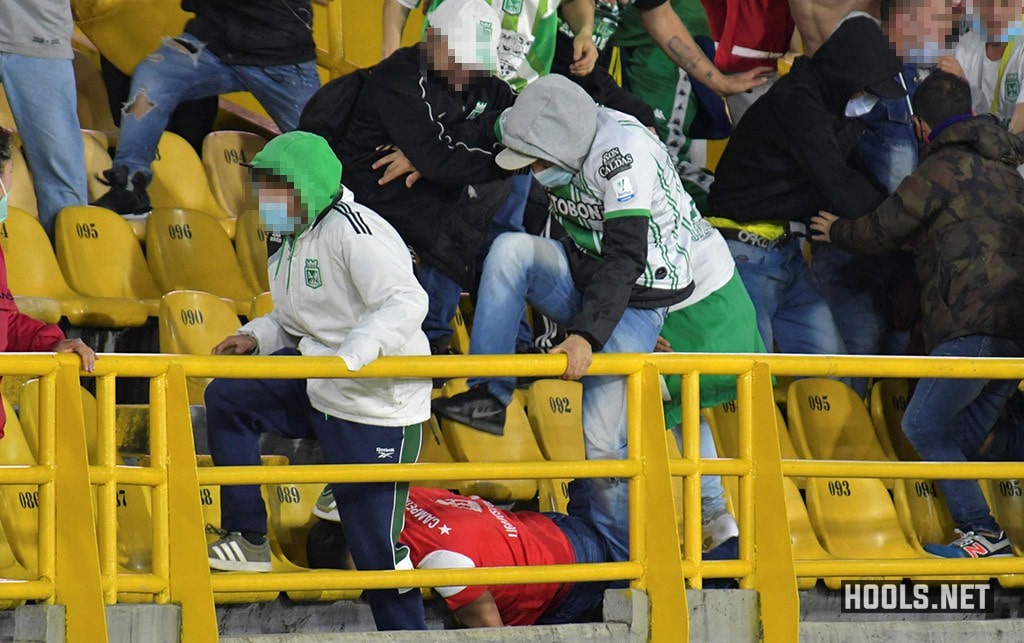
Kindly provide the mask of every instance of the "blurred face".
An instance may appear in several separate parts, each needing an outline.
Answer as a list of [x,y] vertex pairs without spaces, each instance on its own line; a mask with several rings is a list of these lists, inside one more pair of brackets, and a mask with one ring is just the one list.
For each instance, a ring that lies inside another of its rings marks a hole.
[[481,79],[487,77],[489,73],[468,67],[456,61],[448,46],[447,39],[434,29],[428,28],[424,42],[424,49],[431,70],[441,76],[456,91],[462,91]]
[[960,2],[952,3],[947,0],[909,0],[901,6],[893,7],[883,28],[888,38],[895,48],[897,55],[906,62],[919,65],[934,65],[940,56],[949,54],[946,48],[946,41],[952,32],[958,19],[955,7]]
[[[975,0],[973,14],[974,24],[986,37],[989,42],[1006,42],[1009,37],[1019,36],[1022,9],[1020,0]],[[1017,26],[1016,30],[1012,29],[1013,24]]]
[[255,194],[258,204],[260,222],[267,232],[288,235],[293,234],[305,221],[305,212],[297,193],[289,184],[260,176],[253,184]]

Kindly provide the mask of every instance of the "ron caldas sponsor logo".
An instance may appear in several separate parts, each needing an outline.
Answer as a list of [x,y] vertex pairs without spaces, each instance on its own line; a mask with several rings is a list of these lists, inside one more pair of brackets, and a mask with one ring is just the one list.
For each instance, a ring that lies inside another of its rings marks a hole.
[[841,589],[842,599],[841,613],[848,613],[991,613],[993,609],[993,594],[989,583],[967,582],[932,582],[928,583],[874,582],[844,582]]
[[614,147],[604,152],[601,157],[601,164],[599,167],[599,174],[605,179],[609,179],[621,173],[631,169],[634,159],[631,154],[622,154],[618,147]]

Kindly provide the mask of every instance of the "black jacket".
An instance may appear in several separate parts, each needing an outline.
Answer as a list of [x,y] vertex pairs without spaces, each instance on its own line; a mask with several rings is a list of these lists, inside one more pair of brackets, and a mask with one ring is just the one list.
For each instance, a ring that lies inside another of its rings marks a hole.
[[[810,57],[797,57],[791,71],[750,107],[735,129],[719,163],[709,196],[711,215],[741,221],[774,220],[802,220],[823,209],[844,217],[858,217],[876,208],[886,196],[884,190],[865,167],[857,149],[858,130],[855,121],[844,116],[845,106],[853,95],[874,82],[897,75],[901,65],[879,29],[844,29],[846,22]],[[869,20],[856,17],[848,22]],[[864,32],[878,37],[864,38]]]
[[[466,185],[487,183],[510,176],[496,165],[493,158],[499,148],[493,126],[502,110],[514,103],[514,94],[505,82],[493,77],[481,81],[462,93],[452,90],[443,79],[428,73],[418,46],[399,50],[373,68],[360,93],[338,152],[344,165],[343,183],[354,192],[356,199],[381,214],[419,254],[421,259],[440,269],[465,288],[471,287],[475,279],[475,258],[483,244],[490,218],[501,201],[501,189],[466,190]],[[410,189],[400,179],[383,186],[377,184],[384,171],[371,169],[374,162],[386,153],[376,148],[394,143],[423,175]]]
[[301,63],[315,59],[315,48],[312,32],[312,10],[310,0],[181,0],[182,9],[197,14],[186,24],[185,31],[204,41],[211,51],[227,64],[252,65],[263,67]]

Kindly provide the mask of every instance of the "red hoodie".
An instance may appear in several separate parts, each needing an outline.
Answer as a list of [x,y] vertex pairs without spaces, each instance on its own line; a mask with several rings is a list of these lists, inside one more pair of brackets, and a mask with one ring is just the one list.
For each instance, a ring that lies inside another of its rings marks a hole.
[[[52,350],[65,336],[58,326],[44,323],[28,316],[19,311],[7,283],[7,270],[3,251],[0,247],[0,352],[44,352]],[[0,437],[2,437],[6,421],[6,412],[0,403]]]

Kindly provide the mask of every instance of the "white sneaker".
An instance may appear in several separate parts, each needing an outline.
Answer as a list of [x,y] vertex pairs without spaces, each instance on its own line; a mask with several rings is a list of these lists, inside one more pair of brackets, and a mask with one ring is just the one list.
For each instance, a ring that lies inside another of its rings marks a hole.
[[333,484],[327,484],[318,498],[316,503],[312,511],[313,515],[320,519],[340,523],[340,516],[333,493]]
[[712,517],[705,518],[702,522],[703,551],[707,552],[728,540],[739,535],[738,527],[734,518],[728,512],[725,511]]
[[268,572],[272,570],[270,542],[265,540],[261,545],[254,545],[247,540],[238,532],[225,532],[221,530],[214,530],[221,538],[208,546],[208,555],[210,567],[215,570],[230,571]]

